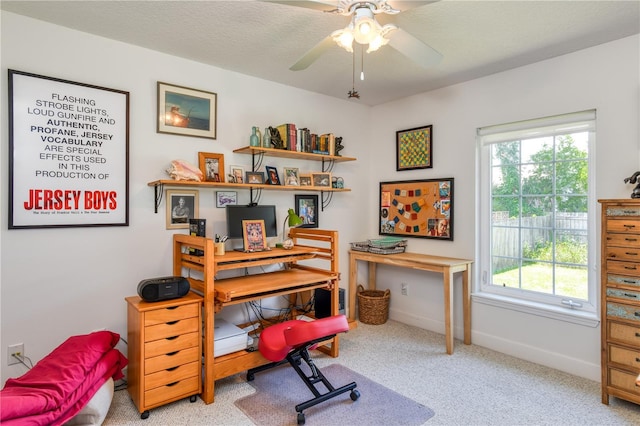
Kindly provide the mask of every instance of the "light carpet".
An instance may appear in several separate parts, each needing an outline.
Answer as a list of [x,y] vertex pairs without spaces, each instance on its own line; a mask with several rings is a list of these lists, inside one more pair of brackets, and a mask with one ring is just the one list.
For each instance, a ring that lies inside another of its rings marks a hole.
[[[357,401],[352,401],[349,392],[345,393],[305,410],[306,425],[353,425],[357,424],[368,425],[421,425],[434,415],[433,410],[383,386],[339,364],[332,364],[320,369],[334,387],[337,388],[355,381],[361,396]],[[235,405],[243,411],[257,425],[270,426],[297,425],[296,405],[310,399],[314,396],[291,366],[285,365],[255,374],[255,379],[249,383],[256,388],[256,393],[235,401]],[[320,384],[319,391],[323,393],[327,390]]]

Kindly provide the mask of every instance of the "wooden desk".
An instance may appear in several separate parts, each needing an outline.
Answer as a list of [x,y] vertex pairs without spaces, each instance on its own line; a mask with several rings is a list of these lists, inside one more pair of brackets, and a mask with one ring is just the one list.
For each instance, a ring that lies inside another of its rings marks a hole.
[[349,318],[355,321],[356,286],[358,266],[358,260],[368,262],[369,268],[368,288],[372,290],[376,288],[376,264],[382,264],[434,272],[443,274],[444,288],[445,320],[446,352],[452,355],[454,346],[453,329],[453,295],[452,288],[453,274],[457,272],[463,272],[463,307],[464,329],[464,344],[471,344],[471,305],[470,301],[471,269],[472,260],[436,256],[414,253],[406,253],[383,255],[365,252],[349,250],[350,265],[349,288]]
[[[295,306],[298,293],[306,294],[318,288],[328,289],[331,293],[331,314],[337,316],[339,303],[338,232],[311,228],[293,228],[288,232],[296,245],[290,250],[275,248],[269,251],[250,253],[230,251],[223,255],[215,255],[212,239],[178,234],[173,235],[173,276],[187,276],[191,289],[203,296],[203,364],[202,399],[208,404],[214,402],[216,380],[269,363],[259,352],[243,350],[216,357],[214,347],[215,314],[225,307],[269,297],[289,295],[291,305]],[[283,269],[251,275],[242,275],[221,279],[215,278],[218,271],[245,269],[249,267],[263,267],[276,264],[287,265]],[[339,353],[339,335],[324,342],[318,349],[336,358]],[[202,250],[203,256],[192,255],[187,248]],[[291,314],[295,318],[296,312],[293,307]],[[304,262],[308,260],[313,260],[312,265]]]

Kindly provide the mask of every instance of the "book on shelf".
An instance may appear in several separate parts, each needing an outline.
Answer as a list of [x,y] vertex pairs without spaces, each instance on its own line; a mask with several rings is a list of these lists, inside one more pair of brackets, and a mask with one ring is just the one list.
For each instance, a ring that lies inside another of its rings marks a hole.
[[[189,219],[189,232],[191,236],[195,236],[206,237],[206,219],[199,219],[195,218],[193,219]],[[196,256],[203,256],[204,252],[202,250],[198,249],[189,248],[189,253]]]
[[312,152],[311,141],[311,131],[307,128],[303,128],[298,130],[298,142],[297,147],[299,152],[305,152],[309,153]]
[[329,155],[335,155],[335,137],[333,133],[329,133],[325,134],[319,136],[317,145],[313,152],[318,154]]
[[284,145],[284,149],[294,151],[296,151],[297,135],[296,125],[291,123],[286,123],[280,125],[276,127],[279,133]]

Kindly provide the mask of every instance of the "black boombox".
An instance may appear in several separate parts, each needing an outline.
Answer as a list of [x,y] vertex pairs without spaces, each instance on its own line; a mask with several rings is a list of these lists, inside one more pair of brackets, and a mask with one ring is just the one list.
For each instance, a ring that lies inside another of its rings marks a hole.
[[148,302],[154,302],[178,298],[185,296],[190,290],[190,286],[189,282],[186,278],[179,276],[168,276],[142,280],[138,285],[137,290],[139,296],[144,300]]

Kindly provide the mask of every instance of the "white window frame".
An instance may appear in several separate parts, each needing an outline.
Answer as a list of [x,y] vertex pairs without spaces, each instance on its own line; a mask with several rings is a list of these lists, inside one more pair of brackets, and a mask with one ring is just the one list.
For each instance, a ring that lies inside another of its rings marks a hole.
[[[477,210],[478,235],[476,247],[476,258],[478,262],[473,299],[477,302],[594,327],[598,325],[599,304],[597,256],[598,252],[596,222],[597,200],[595,194],[595,132],[596,110],[589,110],[580,112],[481,128],[477,130]],[[588,269],[588,301],[580,301],[581,307],[570,307],[559,302],[558,296],[538,295],[512,288],[495,286],[488,283],[490,277],[491,265],[492,198],[491,165],[491,144],[542,136],[575,133],[583,130],[589,131],[588,146],[588,211],[587,215]]]

